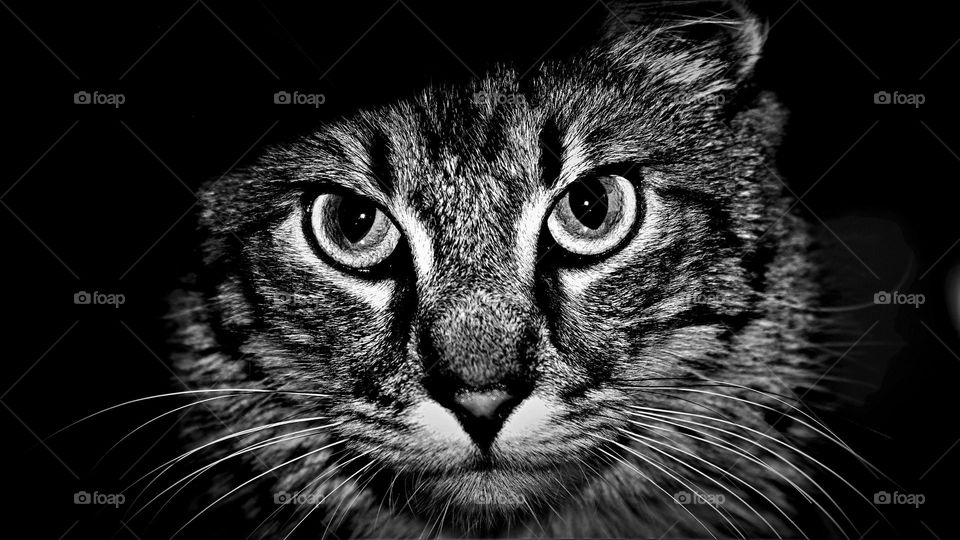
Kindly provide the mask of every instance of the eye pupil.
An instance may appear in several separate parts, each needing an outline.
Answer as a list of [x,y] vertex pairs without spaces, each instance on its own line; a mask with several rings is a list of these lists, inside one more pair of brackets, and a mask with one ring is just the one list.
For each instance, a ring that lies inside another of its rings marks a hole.
[[591,179],[574,185],[569,193],[569,204],[572,212],[579,222],[590,229],[596,230],[604,223],[608,212],[608,197],[607,190],[601,182]]
[[617,174],[587,177],[571,184],[560,201],[555,204],[547,219],[547,227],[552,238],[566,251],[580,256],[593,256],[610,252],[621,244],[635,228],[638,218],[638,193],[632,182]]
[[322,256],[327,257],[347,270],[363,270],[372,268],[387,260],[394,251],[401,238],[401,233],[387,212],[370,199],[360,195],[324,193],[315,198],[308,213],[310,232]]
[[365,237],[370,230],[375,221],[377,209],[371,202],[359,197],[344,197],[341,201],[337,210],[337,221],[344,238],[352,243],[356,243]]

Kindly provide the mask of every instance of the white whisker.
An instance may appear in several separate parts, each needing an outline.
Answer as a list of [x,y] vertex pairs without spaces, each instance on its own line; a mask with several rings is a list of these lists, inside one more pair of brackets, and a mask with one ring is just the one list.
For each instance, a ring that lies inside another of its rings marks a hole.
[[[299,497],[302,493],[315,484],[326,478],[330,477],[337,472],[354,461],[364,456],[359,455],[344,461],[338,463],[332,467],[327,468],[320,474],[299,489],[293,496],[293,498]],[[257,530],[282,511],[282,507],[278,507],[259,523],[250,533],[247,537],[248,540]],[[292,520],[293,515],[284,522],[284,526]]]
[[615,462],[624,464],[664,494],[699,524],[714,540],[718,540],[713,531],[708,527],[687,508],[676,501],[674,494],[671,494],[645,474],[631,464],[620,458],[601,448],[595,450],[602,453],[610,458]]
[[[222,458],[218,459],[191,472],[167,487],[148,501],[129,518],[132,519],[162,496],[182,483],[183,484],[156,513],[154,519],[171,500],[191,482],[205,472],[211,469],[217,465],[235,457],[269,446],[307,437],[314,435],[327,426],[321,426],[297,431],[287,434],[279,435],[237,450]],[[149,483],[138,495],[133,502],[135,503],[158,477]]]
[[204,508],[191,518],[174,533],[172,537],[175,537],[194,521],[211,508],[229,496],[255,481],[279,469],[318,453],[324,451],[337,444],[344,441],[337,441],[328,445],[307,452],[295,458],[288,460],[265,471],[242,483],[221,496]]
[[324,394],[303,392],[240,388],[226,388],[222,389],[203,389],[174,392],[142,397],[117,404],[95,412],[88,415],[67,425],[44,438],[45,441],[81,423],[89,420],[100,415],[125,406],[160,398],[189,395],[223,392],[230,392],[254,394],[277,394],[327,398],[332,397],[328,394]]
[[[735,433],[707,424],[703,424],[690,421],[694,425],[723,432],[755,445],[764,450],[774,455],[799,473],[822,493],[837,509],[855,531],[859,532],[853,522],[829,493],[808,474],[780,454],[752,440]],[[709,417],[704,415],[659,409],[643,408],[651,411],[686,416],[692,416],[715,421],[742,428],[783,446],[805,457],[829,472],[836,476],[856,493],[863,497],[851,484],[831,469],[819,461],[798,449],[792,445],[751,428],[725,420]],[[653,414],[655,418],[661,415]],[[676,420],[684,422],[681,418]]]
[[[160,470],[163,469],[158,476],[153,479],[144,489],[145,489],[170,468],[177,463],[202,450],[216,444],[232,439],[265,430],[286,425],[294,424],[326,419],[326,417],[318,416],[299,419],[293,419],[273,423],[246,429],[223,436],[192,449],[156,467],[142,476],[126,487],[123,492],[131,488]],[[323,427],[333,427],[342,424],[342,422],[336,422]]]
[[[748,482],[712,463],[690,452],[661,441],[623,430],[632,436],[635,435],[644,439],[682,453],[706,464],[712,467],[725,476],[733,479],[750,489],[769,503],[782,515],[788,520],[795,530],[799,531],[804,538],[809,538],[803,530],[790,518],[788,514],[761,491]],[[762,519],[771,529],[778,538],[781,538],[778,532],[758,513],[751,506],[738,496],[734,494],[735,497],[743,503]],[[636,421],[632,421],[632,423],[648,428],[665,430],[670,433],[678,433],[659,426]],[[728,488],[724,487],[729,492],[733,494]]]
[[[334,487],[331,492],[327,494],[319,501],[306,513],[302,519],[298,521],[290,531],[284,536],[283,540],[287,540],[295,531],[299,526],[307,520],[314,511],[322,505],[324,501],[338,491],[343,486],[362,472],[376,463],[376,460],[372,460],[342,481],[341,483]],[[362,457],[380,449],[384,445],[381,445],[364,452],[357,457]],[[324,536],[327,534],[325,529]]]
[[131,431],[114,443],[98,460],[91,469],[96,469],[103,460],[118,446],[141,429],[154,422],[164,417],[184,409],[211,401],[237,396],[242,394],[230,394],[225,396],[218,396],[207,398],[184,405],[178,407],[154,417]]

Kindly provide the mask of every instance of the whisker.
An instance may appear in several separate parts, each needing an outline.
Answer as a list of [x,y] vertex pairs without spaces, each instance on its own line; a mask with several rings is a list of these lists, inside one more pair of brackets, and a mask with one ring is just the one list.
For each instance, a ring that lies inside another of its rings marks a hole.
[[[751,505],[729,487],[701,470],[665,451],[652,446],[645,441],[651,441],[694,458],[718,470],[726,477],[732,478],[742,483],[753,490],[779,510],[777,506],[749,483],[726,471],[711,462],[673,445],[620,428],[624,432],[635,441],[675,461],[702,476],[730,494],[761,520],[774,534],[778,538],[782,538],[777,530]],[[644,425],[638,421],[637,425]]]
[[410,505],[412,500],[423,487],[422,479],[425,472],[424,470],[421,470],[417,477],[417,479],[415,482],[416,487],[413,492],[405,497],[406,499],[405,503],[400,510],[407,509],[413,512],[414,510]]
[[142,397],[117,404],[95,412],[81,418],[45,437],[44,442],[67,430],[81,423],[89,420],[100,415],[122,407],[150,400],[176,396],[202,394],[220,392],[231,392],[255,394],[274,394],[293,395],[328,398],[332,396],[326,394],[260,389],[238,388],[227,388],[223,389],[203,389],[174,392]]
[[[694,487],[686,482],[675,474],[675,472],[666,467],[659,464],[629,447],[618,442],[599,436],[593,435],[613,444],[630,453],[669,476],[684,487],[692,492],[698,491]],[[722,510],[716,507],[710,506],[731,528],[741,539],[745,539],[744,534],[739,530]]]
[[[663,378],[646,378],[634,379],[627,381],[619,381],[619,386],[624,389],[635,390],[646,390],[653,389],[672,390],[696,388],[724,388],[739,387],[733,383],[727,383],[720,381],[714,381],[707,379],[684,377],[667,377]],[[654,381],[657,380],[675,380],[683,384],[677,384],[670,386],[642,385],[636,383],[647,381]],[[763,392],[764,394],[790,400],[797,400],[796,396],[780,394],[773,392]],[[755,390],[749,387],[743,388],[749,390]]]
[[[708,417],[703,415],[659,409],[643,408],[658,412],[663,412],[685,416],[692,416],[715,421],[745,429],[762,437],[777,443],[793,451],[810,460],[839,479],[862,498],[867,499],[844,478],[818,460],[790,444],[748,427],[721,419]],[[808,474],[781,455],[758,443],[735,433],[711,425],[691,422],[704,428],[717,430],[742,439],[776,456],[802,475],[823,493],[838,510],[855,531],[860,534],[855,525],[829,493],[824,489]],[[654,413],[654,417],[661,416]],[[683,422],[684,420],[676,419]]]
[[[610,441],[616,445],[651,465],[652,465],[678,482],[684,487],[688,489],[693,493],[705,491],[695,488],[674,474],[677,471],[672,471],[664,465],[659,464],[630,447],[615,441]],[[735,533],[745,540],[746,538],[743,533],[730,519],[723,510],[713,505],[708,505],[726,522]]]
[[155,417],[142,424],[128,433],[113,444],[97,461],[92,468],[94,471],[104,459],[118,446],[141,429],[154,422],[164,417],[184,409],[211,401],[238,396],[242,394],[230,394],[225,396],[217,396],[193,402],[173,409]]
[[[723,383],[728,386],[756,393],[771,398],[795,411],[816,424],[830,435],[835,443],[852,452],[852,448],[844,442],[820,420],[814,417],[792,403],[790,403],[779,396],[754,388],[734,383]],[[816,431],[823,436],[827,437],[823,432],[817,431],[816,427],[812,426],[801,421],[802,424]],[[756,405],[773,410],[779,413],[776,409],[752,401]],[[750,399],[743,402],[751,403]],[[792,417],[790,418],[796,421],[798,420]],[[795,399],[799,402],[799,398]]]
[[384,494],[381,498],[378,507],[374,522],[373,529],[376,530],[379,520],[383,506],[383,504],[388,497],[392,497],[393,489],[394,485],[398,479],[402,471],[396,471],[387,489]]
[[542,535],[545,530],[542,524],[539,519],[538,519],[534,510],[524,496],[523,499],[523,503],[529,513],[531,517],[536,523],[540,530]]
[[[238,456],[273,445],[311,436],[329,426],[320,426],[292,432],[293,433],[276,436],[256,444],[240,449],[228,455],[189,473],[166,488],[148,501],[130,517],[131,520],[162,496],[182,483],[181,487],[171,495],[167,502],[158,510],[153,519],[155,519],[167,504],[188,485],[202,474],[219,464]],[[143,489],[148,489],[150,484]],[[134,501],[139,498],[140,494]]]
[[[577,499],[562,480],[563,475],[557,466],[555,464],[553,467],[557,472],[556,478],[554,478],[557,483],[567,494],[571,500]],[[569,522],[565,517],[561,515],[555,507],[547,501],[546,502],[548,507],[559,520],[563,522],[565,526],[569,526]],[[582,462],[581,458],[577,456],[575,458],[577,462]],[[582,467],[581,469],[581,474],[583,474]]]
[[[800,532],[803,537],[809,539],[805,532],[791,519],[787,513],[762,492],[750,483],[727,471],[705,459],[690,452],[661,441],[624,430],[620,428],[630,436],[635,435],[649,441],[662,445],[675,451],[680,452],[708,465],[714,468],[726,477],[730,477],[750,489],[769,503],[782,515],[787,519],[794,529]],[[744,500],[735,494],[734,496],[754,512],[763,521],[767,524],[778,538],[781,538],[778,532]],[[655,425],[646,423],[633,421],[632,423],[648,428],[659,429],[672,433],[679,433]],[[721,486],[722,487],[733,494],[727,487]]]
[[[155,473],[157,473],[137,494],[129,506],[132,508],[153,484],[157,481],[168,471],[174,467],[181,461],[210,445],[204,445],[193,449],[181,455],[161,464],[134,481],[124,489],[125,492]],[[258,432],[259,428],[268,429],[278,424],[271,424],[254,428],[250,428],[247,433],[235,432],[233,436],[241,436]],[[281,434],[260,442],[265,442],[274,441],[287,436],[291,434]],[[283,420],[293,419],[295,415],[290,415]],[[226,436],[221,439],[226,440],[234,437]],[[296,433],[304,433],[310,430],[304,430]],[[219,441],[213,441],[209,444],[214,444]],[[322,417],[315,417],[318,419],[324,418]]]
[[[368,463],[349,476],[342,482],[335,487],[331,492],[327,494],[308,511],[301,520],[297,522],[294,526],[283,538],[283,540],[287,540],[296,530],[300,525],[306,521],[315,510],[321,506],[324,501],[338,491],[343,486],[356,476],[376,463],[376,460],[373,460]],[[384,445],[380,445],[359,455],[363,456],[380,449]],[[325,529],[324,536],[326,533]]]
[[[332,467],[327,468],[320,474],[303,486],[292,497],[296,498],[313,485],[325,478],[331,476],[344,467],[364,456],[358,455],[343,462],[338,463]],[[279,507],[261,521],[250,533],[247,537],[248,540],[251,536],[271,519],[281,512],[282,507]],[[293,515],[284,522],[283,527],[292,520]]]
[[730,419],[729,415],[715,408],[699,402],[689,399],[678,397],[665,392],[660,392],[653,390],[648,393],[667,397],[673,400],[681,401],[695,406],[700,409],[717,414],[720,417]]
[[[438,526],[440,519],[440,513],[431,513],[425,521],[424,527],[416,538],[425,539],[429,538],[433,531],[434,527]],[[453,499],[452,497],[448,497],[446,502],[444,505],[444,510],[449,507]],[[437,519],[433,519],[434,514]]]
[[[380,465],[381,466],[369,473],[366,480],[361,480],[363,475],[359,475],[356,482],[358,485],[354,495],[348,503],[344,506],[344,510],[339,520],[334,523],[336,517],[343,502],[342,500],[338,504],[326,526],[324,532],[321,536],[321,540],[327,537],[327,530],[333,522],[333,530],[336,531],[346,518],[348,513],[356,501],[373,480],[388,464],[385,463]],[[375,457],[371,464],[377,461]]]
[[[731,452],[767,469],[782,479],[797,490],[807,501],[818,506],[831,520],[838,529],[843,530],[829,513],[810,495],[793,481],[752,454],[745,449],[737,446],[715,435],[706,432],[700,429],[693,428],[686,424],[701,426],[706,425],[691,421],[678,420],[685,424],[679,424],[664,417],[656,416],[645,413],[631,413],[638,416],[684,428],[715,440],[711,441],[692,435],[684,433],[683,435]],[[758,443],[721,428],[713,428],[740,438],[778,457],[788,465],[796,469],[794,465],[778,454]],[[666,429],[661,427],[649,426],[658,429]]]
[[598,448],[594,451],[603,453],[615,462],[621,463],[632,469],[636,473],[650,483],[656,488],[666,495],[669,500],[674,502],[678,506],[699,524],[714,540],[718,540],[714,532],[686,507],[678,503],[672,494],[668,493],[664,488],[654,481],[648,476],[628,462],[601,448]]
[[841,439],[824,424],[796,406],[770,393],[735,383],[725,383],[718,381],[713,382],[757,393],[769,397],[794,410],[819,426],[825,431],[822,431],[816,427],[793,416],[785,414],[769,406],[740,398],[719,393],[693,390],[694,391],[731,399],[753,405],[776,412],[807,427],[841,447],[869,469],[889,480],[885,474],[860,455],[848,444]]
[[[453,499],[451,498],[447,500],[436,526],[437,528],[437,534],[434,538],[438,538],[443,531],[443,525],[445,521],[446,515],[452,503]],[[431,526],[431,533],[433,529]]]
[[[717,392],[712,392],[695,388],[673,387],[652,387],[656,388],[690,392],[728,399],[772,411],[809,428],[818,434],[848,451],[855,457],[862,460],[848,445],[831,432],[829,435],[822,430],[799,418],[785,413],[767,405],[746,399]],[[726,383],[713,381],[717,384],[755,392],[769,397],[800,413],[829,432],[829,428],[797,407],[769,393],[733,383]]]
[[328,445],[307,452],[297,457],[284,462],[265,471],[242,483],[218,498],[195,515],[176,531],[171,538],[178,536],[183,530],[211,508],[229,496],[255,481],[279,469],[318,453],[345,441],[337,441]]
[[[332,525],[334,537],[336,535],[336,530],[339,525],[338,520],[338,514],[341,521],[346,515],[356,498],[361,492],[360,484],[365,485],[364,476],[368,467],[374,465],[375,459],[357,471],[361,474],[356,474],[354,497],[344,506],[345,498],[341,497],[331,513],[320,519],[324,522],[324,529],[319,540],[326,540],[327,536],[331,531]],[[346,485],[353,476],[352,474],[342,485]],[[315,510],[318,505],[314,505],[308,513],[308,514]],[[343,514],[339,514],[342,507],[344,510]],[[287,536],[294,534],[292,529]],[[299,525],[299,523],[294,526],[294,531]]]
[[[326,417],[318,416],[299,419],[294,419],[277,422],[246,429],[223,436],[194,448],[156,467],[136,480],[123,490],[126,491],[152,475],[161,469],[165,469],[144,488],[145,489],[174,465],[194,454],[213,445],[232,439],[265,430],[286,425],[294,424],[326,419]],[[333,427],[341,424],[344,422],[336,422],[326,427]]]

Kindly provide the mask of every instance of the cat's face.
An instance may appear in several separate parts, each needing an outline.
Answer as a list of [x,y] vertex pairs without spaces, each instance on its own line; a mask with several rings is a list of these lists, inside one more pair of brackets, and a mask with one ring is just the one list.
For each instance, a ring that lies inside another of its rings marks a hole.
[[[209,186],[204,222],[215,234],[206,251],[226,276],[216,290],[224,330],[235,334],[259,384],[267,388],[321,393],[328,397],[299,397],[271,406],[270,418],[324,414],[347,455],[377,470],[376,494],[400,492],[401,510],[425,516],[446,507],[460,515],[500,516],[560,505],[601,478],[630,445],[631,406],[678,408],[677,396],[637,387],[676,386],[678,381],[718,379],[746,383],[759,371],[757,360],[735,334],[759,313],[766,272],[777,253],[761,253],[756,244],[779,204],[763,163],[778,126],[774,104],[762,95],[734,104],[742,72],[716,49],[685,51],[652,42],[640,53],[636,42],[624,39],[570,62],[549,64],[525,79],[506,68],[468,86],[432,88],[417,96],[328,125],[293,144],[272,150],[255,167]],[[326,463],[295,473],[306,481],[322,473]],[[722,399],[715,407],[737,412],[738,403]],[[642,463],[632,466],[656,475],[656,470]],[[757,413],[738,411],[746,423]]]

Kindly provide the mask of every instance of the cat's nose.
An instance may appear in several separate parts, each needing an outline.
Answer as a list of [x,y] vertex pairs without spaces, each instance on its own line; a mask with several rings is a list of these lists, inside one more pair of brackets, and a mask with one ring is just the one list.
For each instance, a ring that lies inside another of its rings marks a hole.
[[491,390],[482,392],[472,391],[462,392],[454,396],[447,406],[457,417],[466,432],[481,449],[487,449],[491,445],[508,417],[514,408],[522,400],[509,393],[501,390]]
[[459,297],[451,297],[423,312],[418,330],[418,349],[424,370],[423,386],[430,396],[453,413],[478,447],[485,451],[490,447],[513,408],[529,395],[535,385],[535,369],[533,365],[538,335],[532,322],[531,308],[522,298],[481,289]]
[[509,394],[499,390],[484,392],[464,392],[454,398],[455,405],[472,416],[481,419],[492,419],[501,414],[507,413],[508,411],[503,410],[513,397]]

